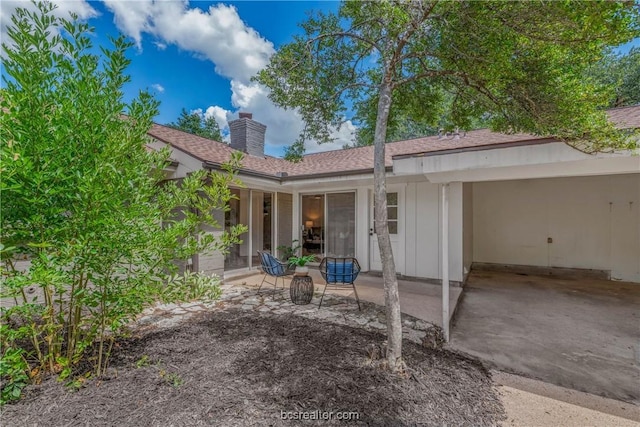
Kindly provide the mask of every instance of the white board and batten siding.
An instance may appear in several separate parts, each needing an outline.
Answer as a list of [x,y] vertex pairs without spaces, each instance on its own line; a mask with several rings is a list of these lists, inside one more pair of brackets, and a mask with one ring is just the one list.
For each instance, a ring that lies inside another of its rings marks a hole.
[[[404,260],[396,258],[396,263],[402,263],[402,274],[411,277],[438,279],[442,278],[441,269],[441,241],[442,237],[441,228],[441,185],[427,182],[408,182],[405,191],[404,222],[405,237]],[[450,183],[449,194],[449,275],[451,282],[462,282],[464,278],[464,264],[471,264],[462,258],[464,240],[464,226],[471,227],[469,221],[464,222],[463,207],[463,190],[467,184],[458,183]]]

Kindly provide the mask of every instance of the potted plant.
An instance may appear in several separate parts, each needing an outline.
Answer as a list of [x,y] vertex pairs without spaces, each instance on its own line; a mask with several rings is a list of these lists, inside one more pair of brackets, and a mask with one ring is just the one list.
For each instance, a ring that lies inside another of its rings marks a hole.
[[276,247],[279,252],[281,261],[288,261],[290,258],[295,256],[297,252],[301,249],[301,245],[297,242],[299,242],[297,239],[292,241],[292,245],[290,246],[283,245]]
[[295,266],[295,275],[304,276],[308,275],[308,268],[306,265],[307,263],[316,261],[315,255],[305,255],[307,256],[294,257],[290,257],[288,262],[291,267]]

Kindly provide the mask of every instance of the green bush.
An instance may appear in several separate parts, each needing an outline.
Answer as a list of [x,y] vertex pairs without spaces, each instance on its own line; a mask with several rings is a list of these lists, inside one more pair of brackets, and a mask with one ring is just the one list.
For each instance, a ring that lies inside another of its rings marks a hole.
[[215,301],[220,297],[221,293],[220,285],[221,279],[216,275],[208,275],[204,273],[191,272],[187,271],[185,273],[172,276],[168,281],[165,294],[164,299],[168,301],[192,301],[196,300],[205,301]]
[[[16,9],[3,44],[4,87],[0,93],[0,164],[2,169],[0,217],[2,266],[0,296],[15,304],[0,313],[3,336],[2,365],[3,400],[17,395],[29,376],[52,371],[64,378],[87,374],[77,371],[81,361],[91,362],[93,375],[100,376],[106,370],[112,346],[125,325],[157,300],[216,297],[215,279],[190,274],[177,281],[173,279],[179,268],[175,260],[185,260],[197,253],[227,250],[247,228],[237,225],[215,237],[210,231],[221,228],[215,213],[228,210],[228,201],[233,197],[229,187],[241,185],[235,174],[242,157],[234,155],[221,173],[200,170],[179,181],[167,180],[164,171],[170,152],[148,150],[148,132],[159,103],[144,90],[130,102],[123,101],[123,88],[130,78],[123,73],[129,63],[125,53],[132,46],[121,37],[112,40],[113,49],[102,48],[99,55],[93,54],[91,29],[84,23],[54,17],[50,3],[38,3],[36,13],[22,8]],[[31,265],[22,267],[15,260],[27,256]],[[24,290],[33,287],[37,300]]]
[[21,396],[22,389],[28,384],[29,380],[28,372],[29,366],[24,357],[25,350],[15,345],[16,333],[5,325],[0,325],[0,330],[2,337],[2,355],[0,359],[0,385],[1,389],[0,394],[0,405],[17,399]]

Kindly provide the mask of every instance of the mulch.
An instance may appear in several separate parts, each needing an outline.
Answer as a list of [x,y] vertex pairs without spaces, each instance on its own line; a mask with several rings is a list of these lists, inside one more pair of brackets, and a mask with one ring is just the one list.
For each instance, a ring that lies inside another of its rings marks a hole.
[[240,426],[354,425],[393,426],[433,425],[466,426],[495,425],[504,419],[504,410],[489,374],[478,362],[448,351],[431,349],[406,341],[402,345],[407,368],[406,375],[394,374],[384,368],[380,354],[386,337],[380,333],[288,315],[263,314],[232,309],[202,314],[172,329],[150,331],[141,336],[121,341],[112,358],[110,377],[89,381],[75,392],[51,377],[41,384],[27,387],[25,399],[3,407],[1,421],[4,426],[36,425],[41,426],[192,426],[207,425]]

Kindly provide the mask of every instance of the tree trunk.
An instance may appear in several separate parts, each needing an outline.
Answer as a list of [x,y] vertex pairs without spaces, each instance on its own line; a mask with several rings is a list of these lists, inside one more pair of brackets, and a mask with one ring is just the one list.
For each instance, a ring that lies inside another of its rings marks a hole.
[[402,333],[400,307],[396,271],[387,221],[386,179],[385,160],[385,146],[387,126],[391,103],[392,86],[389,80],[385,78],[380,87],[376,124],[374,138],[374,185],[375,227],[382,264],[385,295],[385,301],[388,345],[387,350],[387,361],[391,370],[396,371],[402,368]]

